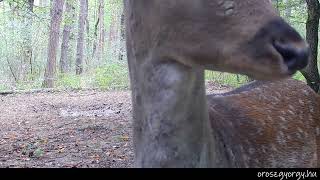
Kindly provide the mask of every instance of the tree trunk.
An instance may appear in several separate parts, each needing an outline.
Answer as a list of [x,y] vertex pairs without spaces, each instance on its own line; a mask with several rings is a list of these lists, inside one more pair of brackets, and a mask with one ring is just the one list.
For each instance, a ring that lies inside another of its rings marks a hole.
[[102,58],[102,56],[104,52],[105,36],[104,18],[104,0],[99,0],[99,9],[98,14],[99,22],[100,22],[98,26],[100,34],[99,35],[98,43],[97,56],[97,61],[100,62]]
[[86,59],[85,57],[86,61],[87,69],[91,68],[90,67],[90,41],[91,41],[90,38],[90,26],[89,22],[90,23],[88,18],[89,14],[89,1],[87,0],[86,5],[86,10],[85,10],[87,15],[85,20],[86,24],[86,43],[87,41],[86,46]]
[[53,88],[54,86],[54,80],[56,64],[56,53],[58,45],[59,39],[59,34],[62,17],[63,11],[64,0],[54,0],[53,2],[52,0],[51,10],[50,14],[51,14],[50,32],[49,36],[48,51],[47,63],[45,71],[43,86],[43,87],[48,88]]
[[318,33],[319,25],[320,9],[320,5],[318,0],[306,0],[308,9],[308,17],[306,25],[306,39],[310,46],[311,54],[310,61],[307,67],[301,71],[304,76],[306,79],[308,84],[314,91],[319,92],[320,80],[317,63],[318,47]]
[[100,21],[99,17],[98,17],[95,24],[94,29],[94,39],[93,46],[92,57],[94,60],[96,53],[97,46],[98,32],[98,28]]
[[27,80],[27,75],[29,74],[33,74],[32,53],[33,55],[32,42],[32,32],[33,14],[32,16],[34,4],[34,0],[28,0],[26,5],[27,5],[25,12],[27,12],[26,13],[24,17],[24,31],[22,32],[23,34],[23,47],[22,51],[23,59],[21,63],[20,77],[19,79],[23,80]]
[[61,45],[61,49],[60,68],[60,72],[63,73],[67,73],[70,69],[68,60],[70,61],[68,57],[69,47],[70,37],[72,28],[74,23],[75,13],[75,8],[70,1],[71,0],[67,0],[66,3],[65,16],[66,14],[66,21],[64,26],[62,43]]
[[85,24],[86,17],[87,15],[86,10],[86,6],[87,0],[80,0],[80,6],[79,21],[78,32],[77,49],[76,66],[76,74],[79,75],[83,73],[83,67],[84,49],[84,42]]
[[120,43],[119,58],[118,57],[119,61],[123,61],[125,59],[126,55],[125,40],[125,29],[124,24],[125,20],[124,18],[124,14],[123,11],[121,15],[120,30]]
[[104,2],[103,0],[99,0],[98,12],[98,16],[97,20],[95,24],[94,35],[93,50],[92,57],[97,60],[98,64],[100,62],[104,51],[105,37],[104,17]]

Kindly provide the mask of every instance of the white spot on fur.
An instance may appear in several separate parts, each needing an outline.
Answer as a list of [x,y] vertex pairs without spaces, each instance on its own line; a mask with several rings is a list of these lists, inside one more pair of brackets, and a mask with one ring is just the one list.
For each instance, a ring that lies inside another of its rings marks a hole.
[[273,98],[275,101],[276,102],[280,101],[280,99],[275,96],[273,96]]
[[302,139],[302,135],[301,134],[297,132],[296,135],[298,139]]
[[278,133],[277,140],[277,142],[280,144],[286,144],[286,141],[284,133],[281,131]]
[[310,112],[313,113],[314,113],[314,108],[311,104],[309,107]]
[[265,153],[266,153],[266,147],[264,146],[262,146],[262,152]]
[[258,126],[257,134],[260,135],[264,134],[263,133],[263,128],[262,128]]
[[289,105],[289,108],[294,111],[296,109],[291,105]]
[[306,104],[302,101],[304,100],[299,99],[299,101],[298,102],[302,105]]
[[279,118],[284,122],[286,122],[286,119],[284,117],[280,116]]
[[287,135],[287,139],[290,140],[291,140],[291,136],[289,135]]
[[297,128],[300,133],[301,133],[305,132],[299,127]]
[[293,157],[289,157],[291,158],[288,158],[288,162],[291,164],[296,164],[298,162],[297,158]]
[[234,14],[235,4],[233,0],[225,0],[223,1],[219,1],[218,4],[221,8],[222,12],[219,12],[218,15],[225,16],[229,16],[233,14]]
[[309,96],[309,92],[307,90],[303,90],[303,93],[308,96]]
[[228,9],[225,11],[225,15],[228,16],[232,15],[234,11],[234,9]]
[[289,113],[293,115],[295,115],[295,113],[293,111],[289,110],[288,111]]
[[280,125],[281,129],[287,130],[288,128],[285,124],[281,123]]

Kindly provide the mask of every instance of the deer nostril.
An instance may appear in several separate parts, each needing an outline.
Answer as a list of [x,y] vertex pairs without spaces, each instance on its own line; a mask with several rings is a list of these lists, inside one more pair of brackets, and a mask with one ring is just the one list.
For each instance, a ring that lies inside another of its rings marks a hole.
[[288,67],[289,70],[293,72],[300,70],[307,66],[308,62],[309,54],[309,48],[307,48],[299,49],[294,47],[290,44],[275,41],[273,44],[275,48],[281,55],[282,56],[285,63]]

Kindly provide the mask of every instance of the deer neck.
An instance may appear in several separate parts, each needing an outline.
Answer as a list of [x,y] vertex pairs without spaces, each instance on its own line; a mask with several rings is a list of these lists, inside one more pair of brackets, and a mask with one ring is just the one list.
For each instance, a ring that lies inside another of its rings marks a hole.
[[145,63],[138,65],[132,61],[129,61],[129,66],[132,83],[132,92],[134,125],[135,165],[137,167],[205,167],[220,166],[222,161],[215,157],[221,157],[219,152],[215,146],[214,140],[210,126],[205,92],[204,73],[204,69],[191,68],[173,61],[158,61],[146,60]]

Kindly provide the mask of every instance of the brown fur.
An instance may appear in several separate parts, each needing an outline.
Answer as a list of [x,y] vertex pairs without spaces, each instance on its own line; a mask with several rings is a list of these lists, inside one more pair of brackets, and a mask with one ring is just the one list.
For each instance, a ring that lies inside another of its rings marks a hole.
[[304,83],[293,79],[280,80],[282,81],[260,83],[257,87],[250,83],[249,88],[240,91],[236,90],[236,93],[227,93],[227,95],[212,95],[208,96],[209,110],[211,125],[228,150],[227,155],[234,165],[240,167],[319,167],[320,139],[319,135],[320,127],[320,97],[308,86]]

